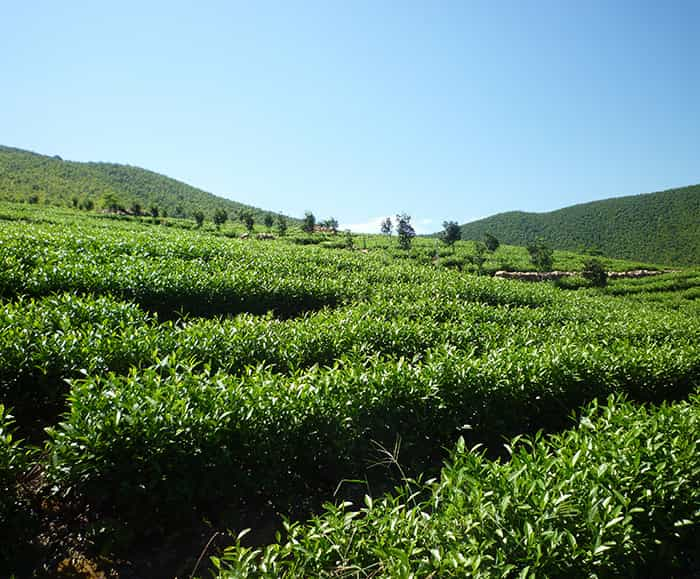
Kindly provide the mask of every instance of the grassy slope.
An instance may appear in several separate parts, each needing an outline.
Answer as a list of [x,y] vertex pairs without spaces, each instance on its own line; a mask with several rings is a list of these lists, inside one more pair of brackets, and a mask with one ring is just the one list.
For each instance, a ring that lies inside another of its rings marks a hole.
[[201,210],[209,220],[217,208],[224,208],[232,218],[233,213],[244,208],[250,209],[258,222],[262,221],[265,211],[222,198],[174,179],[137,167],[107,163],[89,163],[73,162],[18,149],[0,146],[0,200],[11,201],[27,201],[34,196],[40,204],[72,206],[75,199],[79,204],[91,199],[97,209],[103,207],[107,198],[113,196],[120,205],[128,208],[137,201],[145,212],[154,204],[172,216],[191,217],[196,210]]
[[573,206],[547,213],[508,212],[463,225],[463,239],[482,239],[485,233],[491,233],[505,243],[524,246],[539,236],[555,248],[575,250],[585,247],[596,247],[608,256],[670,264],[687,265],[700,263],[700,184],[683,188],[647,194],[615,198]]

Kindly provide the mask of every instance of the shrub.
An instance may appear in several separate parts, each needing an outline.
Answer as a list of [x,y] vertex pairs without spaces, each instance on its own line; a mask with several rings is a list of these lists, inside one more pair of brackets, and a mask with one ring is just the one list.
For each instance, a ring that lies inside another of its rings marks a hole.
[[603,287],[607,285],[607,273],[601,261],[597,259],[589,259],[584,262],[584,268],[581,275],[587,280],[588,280],[593,287]]
[[499,240],[493,235],[487,232],[484,237],[484,243],[488,251],[492,252],[492,253],[496,251],[500,245]]
[[564,276],[554,281],[555,286],[561,289],[569,290],[573,290],[591,287],[592,285],[590,281],[584,277],[580,276]]
[[27,551],[31,550],[31,543],[37,530],[34,519],[27,501],[19,495],[18,478],[27,471],[33,453],[24,447],[14,436],[14,420],[4,405],[0,404],[0,574],[7,576],[20,571],[20,561],[28,557]]
[[260,550],[235,545],[213,560],[221,578],[275,576],[331,576],[352,570],[356,576],[472,577],[674,576],[674,570],[687,573],[697,568],[700,491],[700,401],[696,395],[689,402],[647,410],[610,397],[607,404],[590,404],[576,428],[558,436],[517,437],[506,446],[511,456],[507,462],[486,460],[483,452],[459,442],[438,482],[424,485],[409,480],[394,495],[375,499],[365,496],[365,505],[359,508],[347,502],[337,506],[327,505],[325,513],[306,524],[288,523],[286,537]]
[[528,245],[527,249],[530,256],[531,263],[536,267],[538,271],[547,271],[551,270],[553,262],[553,250],[546,245],[543,240],[537,240],[537,241]]

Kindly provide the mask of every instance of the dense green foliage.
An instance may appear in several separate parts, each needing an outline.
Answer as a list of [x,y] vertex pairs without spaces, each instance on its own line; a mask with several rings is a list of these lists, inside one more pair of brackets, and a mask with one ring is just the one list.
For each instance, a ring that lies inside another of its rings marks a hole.
[[591,286],[596,287],[604,287],[607,283],[607,273],[601,261],[597,259],[591,259],[584,262],[584,268],[581,274],[584,279],[588,280]]
[[[361,238],[363,246],[371,250],[382,250],[384,254],[400,260],[410,259],[419,263],[474,273],[479,273],[479,263],[481,263],[481,273],[490,275],[500,270],[513,271],[536,271],[526,247],[501,244],[491,252],[483,241],[457,241],[450,247],[445,247],[438,238],[415,237],[409,250],[400,249],[398,239],[378,236]],[[568,271],[582,271],[591,255],[562,250],[554,250],[552,269]],[[607,271],[625,271],[637,269],[661,269],[657,264],[597,256]]]
[[352,509],[353,504],[329,505],[325,514],[304,525],[288,524],[286,538],[261,550],[233,546],[216,563],[222,577],[296,577],[307,576],[396,577],[600,577],[673,576],[673,567],[684,568],[700,548],[697,531],[700,496],[700,400],[696,395],[688,402],[648,410],[611,399],[605,405],[591,404],[575,429],[558,436],[514,439],[508,447],[512,457],[506,462],[487,460],[481,451],[468,449],[461,440],[437,483],[422,485],[409,482],[392,496],[365,499],[365,507]]
[[280,252],[275,247],[259,243],[236,243],[225,238],[205,238],[194,244],[191,238],[179,238],[167,229],[139,229],[136,223],[132,229],[111,229],[95,232],[76,225],[69,236],[65,234],[65,226],[16,222],[4,226],[0,233],[0,298],[20,294],[38,296],[65,291],[83,294],[110,294],[135,301],[146,308],[170,317],[180,312],[198,315],[231,314],[243,312],[263,313],[273,309],[282,317],[327,305],[333,305],[372,282],[359,279],[328,255],[317,248],[310,249],[307,256],[291,249]]
[[4,405],[0,404],[0,528],[4,528],[9,514],[17,500],[16,491],[16,484],[18,476],[22,473],[27,464],[27,457],[21,448],[20,443],[13,435],[14,420],[7,410]]
[[141,517],[147,507],[169,518],[179,515],[178,507],[204,506],[207,502],[257,494],[281,502],[309,487],[332,489],[339,480],[363,475],[363,463],[372,457],[373,440],[390,447],[399,436],[407,466],[423,460],[434,446],[449,442],[467,422],[478,440],[496,442],[502,436],[541,427],[560,428],[563,417],[589,399],[615,391],[627,391],[638,397],[652,400],[679,397],[700,383],[700,350],[693,345],[669,347],[648,338],[644,347],[631,346],[627,339],[608,347],[586,347],[575,339],[561,345],[548,343],[536,346],[509,344],[507,353],[478,357],[453,349],[432,353],[420,361],[366,359],[361,362],[341,362],[328,369],[315,368],[282,376],[259,367],[241,377],[195,372],[184,366],[167,367],[168,359],[156,367],[123,377],[109,376],[74,382],[70,396],[71,414],[51,434],[55,480],[83,489],[92,500],[106,500],[124,513],[131,508]]
[[625,297],[627,302],[635,301],[649,303],[654,303],[689,310],[689,315],[700,315],[700,270],[692,269],[683,271],[664,274],[635,280],[631,279],[621,279],[609,281],[602,293],[619,297]]
[[548,271],[552,269],[553,261],[553,250],[540,240],[536,241],[536,242],[529,244],[527,248],[532,264],[536,267],[538,271]]
[[22,566],[21,562],[13,566],[13,561],[32,559],[28,547],[34,537],[32,535],[36,533],[36,527],[33,523],[31,512],[26,500],[20,491],[20,479],[27,474],[34,453],[17,439],[14,420],[4,405],[0,403],[0,575],[8,576]]
[[[437,240],[415,239],[412,249],[387,248],[387,237],[340,239],[332,234],[294,235],[274,241],[228,235],[228,227],[187,227],[31,205],[0,204],[0,404],[12,408],[21,437],[44,445],[43,452],[28,456],[14,438],[5,438],[11,453],[40,472],[42,484],[33,486],[37,505],[72,505],[95,522],[88,530],[77,528],[74,535],[91,537],[93,550],[111,553],[117,543],[132,553],[142,536],[157,541],[172,530],[208,520],[218,528],[241,528],[238,512],[263,508],[300,517],[327,499],[357,498],[372,488],[376,503],[408,500],[379,494],[396,483],[400,471],[369,468],[386,458],[381,448],[401,448],[396,461],[404,475],[432,474],[459,437],[486,445],[492,458],[507,436],[566,428],[569,415],[593,399],[621,393],[637,404],[684,399],[700,385],[700,324],[697,271],[684,271],[636,280],[611,280],[606,288],[594,288],[581,277],[580,291],[563,291],[552,284],[527,284],[468,273],[479,268],[488,271],[504,261],[527,261],[527,250],[502,245],[493,252],[463,241],[446,250]],[[633,516],[631,554],[661,536]],[[395,535],[382,539],[423,575],[424,562]],[[587,570],[588,535],[569,526],[582,550],[571,556]],[[586,257],[556,251],[555,263],[582,267]],[[672,489],[668,494],[669,514],[684,508],[685,495]],[[481,457],[480,463],[496,485],[501,468]],[[421,540],[450,532],[447,517]],[[647,419],[625,406],[631,429]],[[18,469],[3,467],[10,495]],[[280,571],[298,569],[296,555],[290,554]],[[496,511],[506,526],[516,514]],[[676,477],[672,464],[658,471]],[[443,560],[454,545],[446,538]],[[425,487],[420,500],[427,499],[434,487]]]
[[210,221],[217,210],[225,210],[232,214],[242,210],[249,212],[261,223],[266,212],[228,199],[222,198],[168,177],[137,167],[107,163],[87,163],[67,161],[14,148],[0,146],[0,200],[77,207],[86,207],[86,202],[98,209],[122,207],[130,211],[136,203],[140,208],[157,208],[162,217],[164,211],[171,217],[185,217],[194,219],[196,211],[201,211]]
[[508,212],[462,225],[462,235],[464,239],[480,240],[489,232],[505,243],[523,246],[527,245],[537,238],[542,238],[554,248],[572,250],[595,249],[610,257],[634,259],[664,264],[677,264],[681,265],[700,264],[700,185],[654,193],[609,199],[573,206],[547,213]]

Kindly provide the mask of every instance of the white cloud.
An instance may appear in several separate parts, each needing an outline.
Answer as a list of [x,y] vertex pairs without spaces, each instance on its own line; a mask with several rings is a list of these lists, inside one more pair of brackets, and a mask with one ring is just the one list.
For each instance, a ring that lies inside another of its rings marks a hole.
[[381,222],[386,218],[384,217],[378,217],[367,220],[366,222],[350,224],[340,223],[340,229],[344,230],[348,229],[355,233],[380,233]]
[[416,220],[413,224],[415,230],[417,234],[425,234],[432,233],[436,231],[436,227],[433,225],[434,221],[433,219],[425,218]]

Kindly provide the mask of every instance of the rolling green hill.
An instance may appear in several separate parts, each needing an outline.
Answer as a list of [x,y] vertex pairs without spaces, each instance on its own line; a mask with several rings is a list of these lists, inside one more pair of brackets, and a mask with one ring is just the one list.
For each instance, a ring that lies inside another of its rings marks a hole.
[[700,263],[700,185],[659,192],[608,199],[577,205],[546,213],[507,212],[460,226],[464,239],[482,239],[487,232],[493,234],[502,242],[515,245],[526,245],[539,237],[554,248],[574,250],[595,248],[610,257],[633,259],[665,264],[689,265]]
[[175,217],[192,217],[195,211],[201,210],[209,220],[217,209],[224,208],[233,219],[235,213],[242,209],[249,209],[259,223],[267,212],[262,210],[220,197],[157,173],[133,166],[107,163],[63,161],[59,156],[52,157],[14,148],[0,146],[0,200],[26,202],[64,206],[105,208],[110,206],[118,206],[129,209],[137,202],[144,212],[157,205],[160,212]]

